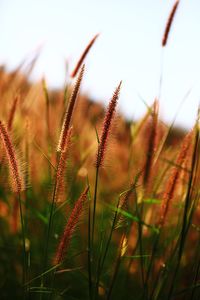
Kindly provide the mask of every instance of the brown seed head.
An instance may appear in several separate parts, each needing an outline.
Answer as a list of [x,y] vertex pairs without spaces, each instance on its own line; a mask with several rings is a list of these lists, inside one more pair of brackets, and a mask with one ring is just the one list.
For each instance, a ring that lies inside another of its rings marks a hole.
[[96,34],[93,38],[89,43],[82,54],[76,66],[71,74],[72,79],[73,78],[75,77],[83,62],[86,56],[96,40],[99,35],[100,34]]
[[83,210],[83,207],[85,202],[87,198],[87,195],[89,188],[88,186],[77,201],[71,213],[67,223],[65,227],[64,231],[59,244],[53,261],[53,264],[56,265],[61,263],[68,248],[74,231],[77,225],[79,219]]
[[69,151],[71,141],[72,131],[72,126],[68,131],[66,139],[66,142],[64,151],[61,152],[59,159],[58,166],[56,174],[56,180],[55,197],[55,203],[59,198],[61,192],[62,192],[64,185],[64,173],[67,159]]
[[109,133],[114,116],[119,95],[122,82],[122,80],[116,89],[110,102],[104,119],[101,136],[100,139],[96,161],[96,167],[100,167],[103,161],[105,154],[107,141],[108,139]]
[[164,191],[162,203],[160,210],[160,218],[158,224],[161,228],[164,225],[166,218],[167,213],[169,208],[170,200],[173,199],[176,186],[180,175],[181,167],[185,161],[186,160],[188,151],[191,144],[192,134],[193,136],[193,131],[192,131],[186,135],[183,142],[179,153],[176,161],[176,165],[178,165],[172,168],[171,174],[167,183],[165,193]]
[[65,147],[65,145],[69,128],[73,112],[74,107],[77,97],[80,87],[84,72],[85,66],[86,65],[83,65],[80,72],[73,90],[72,93],[67,110],[65,114],[65,115],[62,127],[61,132],[57,149],[58,152],[63,151],[64,151]]
[[147,149],[147,153],[145,165],[144,169],[144,173],[143,182],[147,189],[147,191],[148,191],[150,187],[149,184],[150,184],[149,180],[151,176],[151,173],[153,164],[154,156],[157,146],[157,140],[158,120],[158,109],[159,109],[158,105],[158,101],[156,98],[155,100],[152,107],[151,113],[150,128],[147,129],[151,132],[149,132]]
[[19,98],[19,94],[17,94],[14,99],[10,112],[8,120],[8,130],[10,131],[12,128],[13,121],[16,110],[17,105]]
[[178,0],[177,0],[174,5],[172,9],[168,18],[167,22],[163,36],[162,42],[162,46],[165,47],[167,43],[168,37],[171,27],[174,17],[178,7],[180,1]]
[[3,143],[6,153],[9,164],[10,169],[12,174],[13,190],[18,193],[20,193],[23,189],[23,181],[21,176],[20,173],[19,165],[17,159],[13,144],[12,143],[8,132],[6,128],[2,123],[0,120],[0,137]]

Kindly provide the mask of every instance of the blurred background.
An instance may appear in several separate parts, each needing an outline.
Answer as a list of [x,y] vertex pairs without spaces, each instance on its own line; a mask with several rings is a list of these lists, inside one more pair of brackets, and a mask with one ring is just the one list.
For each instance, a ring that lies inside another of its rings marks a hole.
[[[25,59],[30,60],[39,50],[40,54],[30,79],[36,81],[45,76],[49,87],[54,88],[63,88],[65,80],[69,80],[69,75],[88,43],[96,33],[101,33],[86,59],[86,72],[81,91],[88,93],[91,99],[107,104],[118,82],[122,79],[123,83],[119,106],[119,110],[129,118],[134,120],[141,116],[146,110],[144,102],[150,105],[159,93],[159,81],[162,73],[161,102],[161,114],[164,121],[171,122],[178,111],[176,125],[186,128],[191,128],[195,121],[200,94],[200,2],[195,0],[181,0],[175,17],[166,48],[161,50],[161,41],[167,18],[174,3],[174,0],[103,0],[99,1],[95,0],[0,0],[0,64],[4,64],[8,70],[12,70],[16,67]],[[180,103],[185,100],[180,110]]]

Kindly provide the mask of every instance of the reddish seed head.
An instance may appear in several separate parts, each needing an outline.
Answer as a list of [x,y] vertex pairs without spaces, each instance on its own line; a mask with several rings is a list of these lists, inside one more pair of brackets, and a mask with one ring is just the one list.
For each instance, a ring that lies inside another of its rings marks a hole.
[[59,159],[58,166],[56,174],[56,182],[55,197],[55,201],[57,201],[58,200],[62,190],[63,190],[64,184],[64,175],[66,164],[67,159],[69,151],[71,141],[72,131],[72,126],[68,131],[66,139],[66,142],[64,151],[61,152]]
[[153,164],[154,156],[157,146],[157,141],[158,113],[158,109],[159,109],[158,105],[158,101],[156,98],[155,100],[152,107],[151,116],[151,121],[150,126],[148,129],[149,133],[147,149],[147,156],[145,164],[143,181],[144,185],[146,185],[147,189],[147,193],[150,188],[150,183],[149,181],[152,169]]
[[193,134],[192,130],[189,134],[187,134],[183,142],[179,153],[176,161],[176,165],[181,166],[179,167],[175,166],[172,170],[171,174],[167,183],[165,193],[164,193],[161,207],[160,212],[160,218],[158,224],[161,228],[164,225],[169,207],[171,199],[173,199],[174,194],[177,183],[180,175],[181,167],[186,160],[189,148],[191,143],[191,139]]
[[107,141],[108,139],[109,133],[114,116],[119,95],[122,82],[122,80],[116,89],[110,102],[104,119],[100,141],[98,149],[97,157],[96,162],[96,167],[100,167],[103,161],[105,154]]
[[14,191],[18,193],[19,193],[23,190],[22,177],[20,176],[20,172],[18,163],[15,151],[8,132],[6,128],[2,123],[0,120],[0,136],[2,141],[5,148],[6,153],[9,164],[10,169],[12,174],[12,181],[13,185],[12,186]]
[[73,90],[72,93],[67,110],[65,114],[65,115],[62,127],[61,132],[57,149],[57,151],[64,151],[68,132],[70,125],[73,112],[75,104],[78,94],[83,76],[85,67],[85,65],[83,65],[80,72]]
[[55,255],[53,262],[54,265],[60,264],[61,263],[68,248],[74,231],[76,227],[82,212],[84,204],[87,198],[87,195],[89,188],[88,186],[77,201],[73,209],[66,225],[62,236]]
[[16,109],[19,98],[19,95],[16,95],[14,99],[13,104],[10,111],[8,122],[8,129],[9,131],[13,128],[12,127],[13,122]]
[[75,77],[83,62],[86,56],[96,40],[99,35],[100,34],[96,34],[93,38],[89,43],[82,54],[75,68],[71,74],[72,79],[73,78]]
[[177,0],[174,5],[172,9],[168,18],[167,22],[163,36],[162,42],[162,46],[165,47],[167,43],[168,38],[172,23],[176,12],[179,4],[179,0]]

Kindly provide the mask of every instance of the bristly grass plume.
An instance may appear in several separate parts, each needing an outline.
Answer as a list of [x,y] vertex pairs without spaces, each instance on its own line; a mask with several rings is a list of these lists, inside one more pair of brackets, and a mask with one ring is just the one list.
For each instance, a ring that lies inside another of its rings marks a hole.
[[59,244],[54,258],[54,265],[60,264],[64,258],[64,255],[66,255],[66,252],[69,246],[72,236],[77,225],[80,217],[83,210],[84,204],[86,202],[88,190],[89,190],[89,187],[87,187],[75,204],[75,205],[71,213],[66,225]]
[[83,62],[89,51],[95,42],[99,35],[100,34],[96,34],[89,43],[85,49],[77,63],[76,67],[74,69],[71,74],[71,77],[74,78],[78,72]]
[[59,140],[59,145],[58,143],[57,151],[64,151],[68,132],[70,125],[73,112],[73,111],[78,94],[83,76],[85,67],[85,65],[83,65],[81,69],[78,77],[74,87],[69,101],[69,106],[68,104],[67,110],[65,114],[63,123]]
[[180,1],[178,0],[176,0],[168,18],[167,22],[163,36],[162,43],[162,47],[165,47],[167,43],[168,39],[168,38],[170,31],[174,18],[176,12]]
[[0,136],[4,146],[6,153],[11,173],[10,176],[13,190],[19,194],[21,193],[21,192],[24,188],[24,184],[22,176],[20,171],[20,167],[19,162],[17,158],[16,152],[12,143],[11,140],[10,136],[4,124],[0,121]]
[[121,81],[116,89],[110,102],[105,116],[102,128],[98,150],[96,161],[96,167],[100,168],[99,167],[101,166],[105,156],[107,142],[109,137],[109,133],[116,109],[117,103],[118,100],[121,87],[122,81]]

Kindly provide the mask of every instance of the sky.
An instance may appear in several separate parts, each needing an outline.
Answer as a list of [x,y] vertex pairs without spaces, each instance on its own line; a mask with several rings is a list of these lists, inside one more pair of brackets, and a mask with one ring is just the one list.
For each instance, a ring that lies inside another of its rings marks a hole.
[[[71,73],[86,45],[96,33],[101,33],[93,46],[86,59],[86,70],[82,86],[82,91],[88,93],[91,99],[107,104],[120,80],[123,80],[119,104],[119,110],[129,118],[134,120],[142,116],[146,110],[145,102],[150,106],[156,97],[160,94],[161,118],[166,122],[171,123],[178,111],[175,124],[190,129],[194,124],[200,99],[200,1],[194,0],[181,0],[171,30],[167,46],[163,50],[161,46],[162,37],[167,19],[174,2],[173,0],[69,0],[0,0],[0,64],[5,64],[8,70],[13,70],[22,60],[31,58],[40,48],[40,54],[30,79],[38,82],[45,75],[48,86],[54,88],[63,87],[65,81],[70,80],[66,66]],[[160,93],[158,88],[162,73],[162,83]]]

